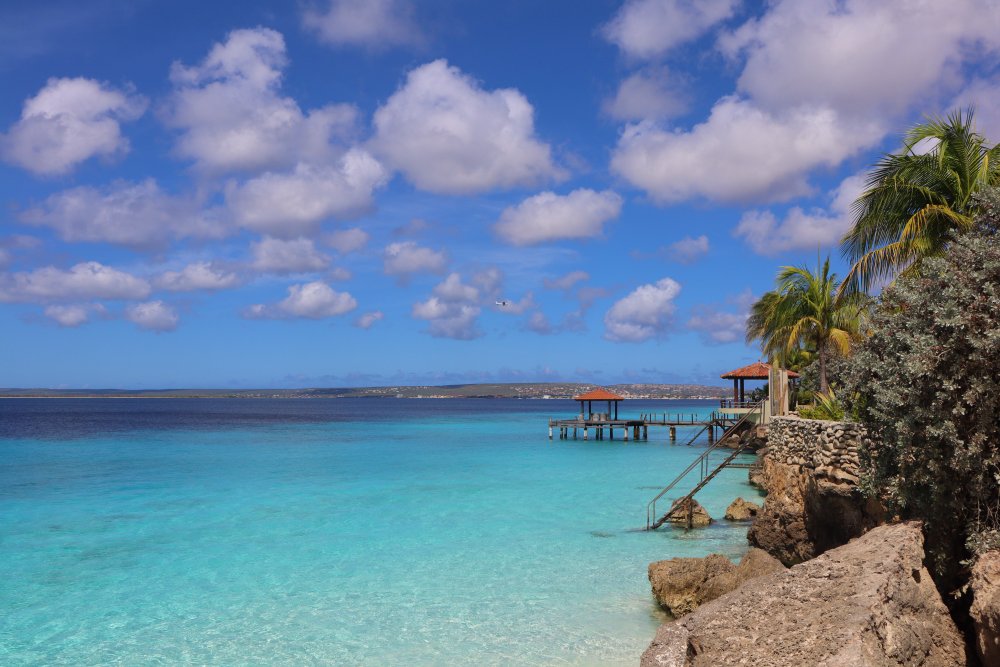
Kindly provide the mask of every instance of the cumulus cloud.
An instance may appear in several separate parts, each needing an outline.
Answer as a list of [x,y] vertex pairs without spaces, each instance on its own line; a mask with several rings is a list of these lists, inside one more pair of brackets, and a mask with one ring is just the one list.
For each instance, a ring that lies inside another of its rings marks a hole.
[[228,232],[228,227],[217,211],[205,211],[194,198],[179,197],[163,192],[152,178],[138,183],[119,180],[101,189],[88,186],[77,187],[53,194],[38,206],[27,210],[21,217],[25,223],[54,229],[63,240],[71,242],[106,242],[137,248],[161,246],[170,240],[187,237],[202,238],[220,238]]
[[50,266],[31,271],[0,275],[0,302],[84,301],[93,299],[114,300],[133,300],[146,298],[150,292],[150,285],[146,280],[96,262],[92,261],[75,264],[68,271]]
[[577,189],[566,195],[558,195],[552,192],[543,192],[504,210],[494,228],[499,237],[514,245],[528,245],[561,239],[591,238],[602,235],[604,223],[618,217],[622,204],[622,197],[611,191],[596,192],[590,189]]
[[491,190],[534,185],[540,182],[561,178],[564,172],[553,163],[550,147],[536,138],[533,120],[534,109],[522,93],[513,89],[485,90],[475,81],[442,59],[411,70],[405,82],[374,115],[375,135],[373,142],[378,154],[403,173],[418,189],[442,194],[474,194]]
[[696,237],[687,236],[671,244],[667,248],[667,256],[674,261],[684,264],[690,264],[698,260],[708,253],[710,245],[708,237],[704,235]]
[[358,307],[355,298],[347,292],[337,292],[320,280],[308,283],[292,285],[288,289],[288,297],[274,304],[254,304],[244,311],[244,316],[253,319],[278,319],[293,318],[322,319],[343,315]]
[[564,291],[572,289],[576,284],[589,280],[590,276],[586,271],[579,270],[575,270],[554,279],[544,279],[543,284],[547,289],[562,290]]
[[975,108],[975,114],[976,130],[987,139],[990,146],[1000,143],[1000,76],[991,79],[974,78],[956,96],[949,108],[963,108],[971,106]]
[[68,173],[80,163],[94,156],[110,157],[128,152],[129,142],[121,133],[120,122],[137,119],[145,110],[146,100],[128,90],[119,90],[95,80],[83,78],[51,78],[36,95],[25,102],[20,119],[0,139],[0,152],[4,160],[40,175],[56,175]]
[[355,322],[355,326],[366,330],[371,328],[375,324],[384,318],[384,314],[379,310],[368,312],[359,316]]
[[846,121],[833,110],[816,107],[799,107],[775,114],[762,110],[749,101],[727,96],[715,104],[708,119],[687,131],[668,131],[653,123],[645,122],[626,126],[611,159],[613,171],[648,193],[655,201],[665,204],[695,198],[740,202],[759,200],[778,201],[810,193],[807,172],[815,167],[833,167],[854,154],[877,143],[884,134],[884,126],[876,119]]
[[627,0],[610,22],[602,27],[602,34],[607,40],[616,45],[629,57],[645,59],[661,56],[674,47],[696,39],[713,26],[733,15],[740,0]]
[[358,227],[335,231],[327,235],[325,239],[326,244],[341,254],[347,254],[362,249],[368,242],[371,236],[366,232]]
[[434,288],[432,295],[427,300],[413,304],[412,317],[428,321],[428,331],[432,336],[464,340],[474,339],[482,335],[477,325],[477,319],[481,312],[480,302],[482,298],[481,288],[492,290],[498,288],[500,278],[497,272],[476,275],[472,281],[480,286],[464,283],[459,273],[452,273]]
[[66,328],[74,328],[82,325],[88,322],[92,314],[105,315],[107,310],[100,304],[92,303],[90,304],[50,305],[45,308],[43,312],[45,316],[57,323],[60,326]]
[[448,261],[447,256],[444,251],[435,251],[429,248],[420,246],[415,241],[394,242],[384,248],[383,259],[384,272],[388,275],[397,276],[404,280],[416,273],[443,273],[447,267]]
[[849,0],[834,3],[823,0],[782,0],[770,4],[762,17],[750,20],[719,38],[720,47],[728,56],[746,58],[737,86],[763,108],[771,110],[803,105],[828,107],[846,115],[893,114],[901,111],[941,83],[945,89],[960,79],[959,67],[967,53],[1000,47],[1000,37],[995,28],[1000,22],[1000,5],[990,0],[955,0],[947,3],[933,2],[910,3]]
[[546,315],[542,311],[538,310],[532,313],[527,319],[524,326],[528,330],[543,335],[548,335],[556,332],[556,328],[552,324]]
[[798,206],[788,210],[783,219],[779,220],[771,210],[752,210],[743,214],[733,235],[743,238],[757,254],[772,256],[791,249],[807,249],[837,244],[852,225],[851,205],[864,190],[866,174],[858,174],[845,178],[831,194],[831,202],[828,210],[813,208],[808,211]]
[[371,210],[374,206],[373,192],[387,182],[387,171],[368,152],[353,148],[343,156],[335,166],[316,166],[300,163],[289,173],[267,172],[240,185],[230,184],[225,197],[236,221],[242,226],[252,230],[278,236],[293,236],[310,233],[324,220],[333,217],[342,219],[356,217]]
[[293,99],[280,95],[281,77],[288,60],[283,36],[272,29],[256,28],[231,31],[223,43],[215,44],[201,64],[189,67],[174,62],[170,76],[174,89],[165,116],[167,123],[181,132],[174,151],[181,158],[193,160],[197,168],[208,173],[251,171],[289,167],[299,162],[328,163],[339,151],[336,145],[356,135],[358,111],[351,105],[330,105],[304,112]]
[[619,342],[639,342],[665,335],[671,324],[676,308],[674,300],[681,291],[681,285],[670,278],[664,278],[655,283],[642,285],[623,298],[614,303],[604,316],[605,338]]
[[325,269],[330,264],[330,257],[318,251],[313,241],[305,238],[286,240],[267,237],[251,244],[251,253],[253,257],[252,268],[258,271],[268,273],[293,273],[317,271]]
[[154,280],[154,285],[160,289],[178,292],[206,290],[218,290],[232,288],[242,283],[240,277],[235,273],[218,269],[210,262],[195,262],[184,267],[179,271],[167,271],[163,273]]
[[170,306],[159,300],[130,305],[125,310],[125,317],[142,329],[159,332],[173,331],[178,326],[179,318],[175,310]]
[[603,107],[604,112],[613,118],[625,121],[653,119],[664,119],[676,116],[686,112],[689,100],[672,79],[665,68],[650,68],[632,74],[621,82],[615,96],[605,101]]
[[728,300],[729,308],[725,309],[717,304],[699,305],[693,307],[691,316],[686,325],[688,329],[698,332],[703,341],[709,344],[725,344],[744,340],[746,331],[746,321],[749,315],[749,310],[755,300],[751,291],[748,289]]
[[412,3],[407,0],[330,0],[324,9],[310,8],[303,13],[303,23],[306,28],[316,33],[322,42],[337,46],[361,46],[374,49],[383,49],[391,46],[417,44],[423,39],[414,19]]

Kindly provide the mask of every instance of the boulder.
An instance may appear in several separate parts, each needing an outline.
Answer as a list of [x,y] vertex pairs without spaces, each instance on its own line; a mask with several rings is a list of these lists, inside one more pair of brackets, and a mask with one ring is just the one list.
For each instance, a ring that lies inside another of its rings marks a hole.
[[979,557],[972,570],[970,585],[974,597],[970,611],[974,627],[977,652],[983,665],[1000,665],[1000,551],[991,551]]
[[726,557],[716,554],[703,558],[678,558],[651,563],[648,568],[648,575],[654,596],[660,606],[675,617],[679,617],[692,611],[702,604],[715,599],[737,588],[749,579],[785,569],[780,562],[759,549],[751,549],[736,566]]
[[702,506],[697,501],[693,499],[687,500],[681,499],[675,502],[671,507],[669,522],[675,525],[679,525],[687,527],[688,519],[690,516],[690,527],[704,527],[710,525],[714,520]]
[[953,667],[965,664],[964,642],[924,565],[923,535],[918,522],[881,526],[852,541],[800,565],[750,580],[737,589],[703,605],[686,616],[662,626],[641,660],[642,667],[799,667],[805,665],[832,667]]
[[729,506],[726,511],[724,518],[730,521],[744,521],[749,520],[757,514],[760,508],[756,503],[750,502],[738,497]]

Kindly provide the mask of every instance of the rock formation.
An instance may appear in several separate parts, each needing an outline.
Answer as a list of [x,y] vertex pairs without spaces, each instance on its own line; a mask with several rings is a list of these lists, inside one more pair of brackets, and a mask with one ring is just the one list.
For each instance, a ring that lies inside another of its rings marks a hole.
[[671,507],[670,523],[676,525],[686,526],[690,514],[690,523],[691,527],[704,527],[709,525],[714,521],[705,508],[692,498],[686,501],[682,499],[675,502]]
[[832,667],[953,667],[965,664],[964,643],[924,565],[923,537],[918,522],[877,527],[851,542],[793,568],[750,580],[735,591],[706,604],[681,619],[663,625],[642,658],[642,667],[798,667],[809,665]]
[[857,451],[864,436],[858,425],[792,418],[775,418],[769,428],[768,447],[762,451],[757,481],[767,492],[763,507],[757,514],[748,534],[750,543],[769,552],[787,565],[800,563],[858,536],[882,521],[884,513],[878,503],[865,499],[857,486],[859,467]]
[[973,601],[970,611],[975,631],[976,646],[982,665],[1000,665],[1000,551],[993,551],[980,556],[973,568],[970,586],[973,593]]
[[738,497],[730,504],[726,511],[724,518],[730,521],[745,521],[754,517],[760,509],[760,506],[753,502],[747,501],[740,497]]
[[689,613],[701,605],[734,590],[750,579],[784,569],[782,564],[762,550],[751,549],[736,566],[727,558],[716,553],[705,558],[678,558],[651,563],[648,568],[648,575],[654,596],[661,607],[677,618]]

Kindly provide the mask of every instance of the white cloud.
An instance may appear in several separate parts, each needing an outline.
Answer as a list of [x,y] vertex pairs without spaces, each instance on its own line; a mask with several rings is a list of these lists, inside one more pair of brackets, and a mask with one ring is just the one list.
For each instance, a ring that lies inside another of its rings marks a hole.
[[442,59],[423,65],[409,72],[406,81],[374,115],[375,135],[372,143],[379,155],[404,173],[417,188],[430,192],[448,194],[475,194],[491,190],[531,185],[563,177],[563,172],[552,161],[550,147],[535,138],[532,106],[522,93],[514,89],[484,90],[472,79]]
[[790,249],[810,249],[822,246],[826,247],[837,244],[852,225],[851,205],[864,190],[866,174],[857,174],[844,179],[830,195],[832,201],[827,211],[816,208],[807,211],[800,207],[794,207],[788,210],[784,218],[780,222],[773,212],[766,210],[752,210],[743,214],[734,234],[745,239],[752,249],[759,254],[772,256]]
[[326,244],[341,254],[347,254],[361,249],[368,243],[370,236],[367,232],[359,228],[351,228],[347,229],[335,231],[326,236],[325,240]]
[[244,311],[244,316],[253,319],[274,319],[295,318],[322,319],[345,314],[357,308],[357,303],[353,296],[346,292],[337,292],[320,280],[308,283],[292,285],[288,289],[288,297],[275,304],[255,304]]
[[325,269],[330,264],[330,257],[321,253],[317,250],[313,241],[305,238],[285,240],[266,237],[262,240],[251,243],[251,252],[253,256],[252,268],[258,271],[270,273],[292,273],[318,271]]
[[750,102],[728,96],[717,102],[707,120],[688,131],[668,131],[653,123],[645,122],[626,126],[612,157],[612,170],[645,191],[657,202],[666,204],[693,198],[738,202],[752,200],[776,201],[810,193],[806,172],[817,167],[832,167],[861,150],[877,143],[884,134],[884,127],[875,119],[847,122],[831,109],[800,107],[778,114],[763,111]]
[[404,279],[415,273],[443,273],[447,266],[448,260],[446,254],[442,251],[435,251],[429,248],[420,246],[415,241],[393,242],[384,249],[383,258],[384,272],[388,275],[400,276]]
[[676,116],[686,112],[688,105],[688,99],[671,78],[666,68],[650,68],[632,74],[622,81],[614,97],[605,101],[603,107],[604,112],[613,118],[625,121],[651,119],[664,119]]
[[367,152],[359,149],[352,149],[341,158],[336,166],[315,166],[299,163],[292,172],[284,173],[267,172],[240,185],[232,184],[227,189],[226,199],[236,221],[242,226],[260,232],[285,237],[310,233],[324,220],[333,217],[342,219],[356,217],[371,210],[374,206],[373,191],[386,183],[388,175],[383,166]]
[[627,0],[615,16],[602,29],[603,37],[616,45],[629,57],[646,59],[660,56],[675,47],[698,38],[714,25],[730,17],[739,4],[739,0]]
[[605,338],[620,342],[638,342],[665,335],[672,322],[676,307],[673,301],[681,291],[681,285],[670,278],[664,278],[653,284],[641,285],[629,294],[612,305],[604,316]]
[[120,122],[133,120],[142,115],[147,104],[143,98],[129,91],[118,90],[94,80],[83,78],[51,78],[37,95],[24,102],[21,117],[0,140],[0,152],[5,160],[39,175],[55,175],[67,173],[83,161],[95,156],[110,157],[128,152],[129,142],[121,133]]
[[300,162],[319,163],[329,162],[338,152],[334,142],[348,139],[356,133],[358,110],[351,105],[330,105],[304,112],[294,100],[279,94],[282,72],[287,63],[284,39],[279,32],[263,28],[233,30],[223,43],[216,43],[200,65],[187,67],[175,62],[170,70],[174,89],[166,115],[167,123],[181,132],[174,151],[179,157],[193,160],[200,170],[210,173],[249,171],[289,167]]
[[307,9],[303,15],[303,23],[305,27],[315,32],[322,41],[337,46],[362,46],[374,49],[383,49],[391,46],[416,44],[422,41],[422,36],[413,18],[413,5],[407,0],[330,0],[324,12],[314,8]]
[[692,310],[692,314],[687,323],[689,329],[698,332],[703,340],[709,344],[722,344],[740,341],[744,340],[746,331],[746,321],[749,315],[749,310],[756,299],[749,289],[727,300],[731,305],[736,307],[736,311],[724,310],[718,305],[697,305]]
[[525,328],[530,331],[543,335],[548,335],[554,333],[555,329],[547,317],[542,311],[539,310],[534,312],[530,315],[525,323]]
[[464,340],[476,338],[482,335],[477,325],[477,319],[481,312],[480,301],[482,297],[481,287],[492,291],[498,288],[500,278],[498,272],[489,272],[476,275],[472,280],[480,286],[465,284],[458,273],[452,273],[434,288],[432,295],[427,300],[414,304],[412,311],[413,317],[428,321],[428,331],[432,336]]
[[926,103],[926,93],[950,87],[961,80],[960,65],[968,53],[980,53],[1000,46],[1000,6],[992,0],[954,0],[947,2],[871,2],[867,0],[780,0],[769,5],[762,17],[751,20],[719,40],[721,50],[731,57],[745,56],[746,62],[737,86],[763,108],[773,110],[802,105],[831,108],[843,115],[862,117],[874,114],[884,117],[904,110],[917,99]]
[[562,239],[590,238],[602,235],[604,223],[618,217],[622,204],[622,197],[611,191],[596,192],[589,189],[577,189],[566,195],[558,195],[552,192],[544,192],[526,199],[519,204],[504,210],[494,228],[497,234],[510,243],[516,245],[527,245]]
[[95,313],[102,315],[106,314],[105,308],[100,304],[89,304],[51,305],[46,307],[43,312],[45,316],[56,322],[59,326],[67,328],[74,328],[86,323],[89,321],[91,315]]
[[375,311],[367,312],[358,317],[354,325],[363,329],[370,329],[375,324],[384,318],[382,311],[377,310]]
[[86,186],[69,189],[49,196],[41,205],[25,212],[22,216],[23,221],[32,225],[49,227],[57,231],[62,240],[72,242],[105,242],[138,248],[160,246],[170,240],[187,237],[204,238],[222,238],[229,230],[216,211],[204,211],[195,199],[172,196],[162,191],[152,178],[138,183],[117,181],[102,189]]
[[667,249],[667,254],[669,258],[682,264],[689,264],[696,261],[708,253],[710,245],[708,237],[704,235],[696,237],[687,236],[669,245]]
[[132,305],[126,308],[125,317],[142,329],[160,332],[172,331],[178,326],[179,318],[174,309],[160,300],[156,300]]
[[121,300],[132,300],[145,298],[150,292],[150,284],[143,279],[93,261],[76,264],[67,271],[52,266],[40,268],[28,272],[0,275],[0,302],[25,302],[76,301],[94,299]]
[[985,137],[989,146],[1000,144],[1000,75],[992,80],[977,78],[970,81],[966,87],[958,93],[949,108],[956,109],[974,106],[976,130]]
[[195,262],[184,267],[179,271],[166,271],[155,279],[154,283],[157,288],[177,292],[207,290],[219,290],[234,287],[241,283],[240,277],[235,273],[221,270],[214,267],[211,262]]
[[555,279],[544,279],[543,284],[548,289],[562,290],[564,291],[572,289],[578,283],[589,280],[590,276],[587,272],[580,270],[574,270]]

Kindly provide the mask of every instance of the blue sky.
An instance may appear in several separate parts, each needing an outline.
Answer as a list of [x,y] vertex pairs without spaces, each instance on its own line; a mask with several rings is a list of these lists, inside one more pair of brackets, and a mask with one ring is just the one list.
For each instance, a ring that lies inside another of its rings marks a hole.
[[598,382],[717,382],[719,373],[759,358],[741,334],[747,308],[771,283],[779,265],[811,263],[829,251],[843,274],[838,245],[866,170],[880,154],[897,149],[903,129],[925,116],[975,103],[980,132],[1000,137],[1000,10],[989,0],[942,2],[671,0],[588,1],[326,0],[299,2],[90,1],[5,2],[0,10],[0,200],[0,386],[99,387],[276,387],[559,380]]

